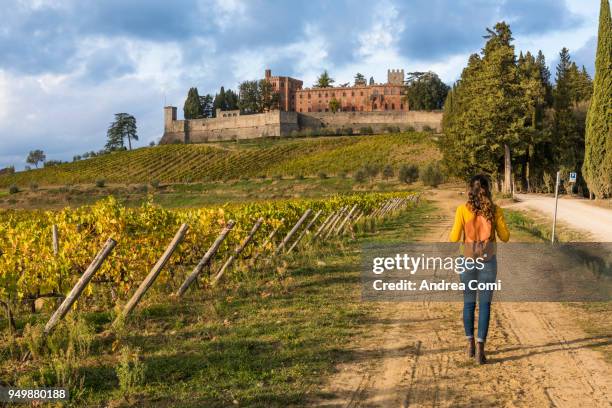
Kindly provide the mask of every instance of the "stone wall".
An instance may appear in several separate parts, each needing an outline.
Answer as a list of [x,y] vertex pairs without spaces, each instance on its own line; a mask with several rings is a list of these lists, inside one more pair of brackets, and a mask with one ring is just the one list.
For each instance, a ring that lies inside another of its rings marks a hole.
[[305,114],[299,114],[298,118],[299,122],[299,126],[301,130],[325,127],[333,129],[345,127],[351,127],[356,132],[362,127],[372,127],[375,133],[382,131],[385,127],[392,126],[399,126],[402,131],[408,127],[412,127],[416,130],[422,130],[426,126],[439,132],[441,129],[442,111],[414,111],[400,112],[390,111],[388,112],[338,112],[334,113],[326,112],[316,112]]
[[351,127],[356,134],[361,127],[371,127],[375,133],[383,131],[386,127],[393,126],[405,130],[410,127],[420,130],[427,126],[440,132],[441,126],[442,112],[415,111],[401,112],[372,112],[302,113],[279,111],[275,111],[258,114],[188,120],[176,120],[176,107],[165,107],[164,112],[164,134],[160,143],[165,144],[178,142],[185,143],[197,143],[241,139],[247,139],[271,136],[289,136],[293,132],[311,129],[326,128],[334,129]]
[[246,139],[270,136],[287,136],[298,129],[298,121],[296,112],[273,111],[259,114],[245,115],[189,120],[177,120],[175,115],[165,115],[166,119],[164,133],[161,143],[173,143],[177,141],[185,143],[199,143],[211,141]]

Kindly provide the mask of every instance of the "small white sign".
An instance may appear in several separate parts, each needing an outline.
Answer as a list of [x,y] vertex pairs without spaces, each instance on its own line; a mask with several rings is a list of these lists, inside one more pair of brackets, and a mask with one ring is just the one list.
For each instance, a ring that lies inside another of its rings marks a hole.
[[575,172],[570,172],[569,175],[569,182],[571,183],[575,183],[577,179],[577,173]]

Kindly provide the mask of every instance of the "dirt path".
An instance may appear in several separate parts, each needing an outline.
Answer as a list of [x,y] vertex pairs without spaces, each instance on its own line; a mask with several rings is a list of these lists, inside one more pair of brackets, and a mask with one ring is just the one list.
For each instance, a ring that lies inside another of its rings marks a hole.
[[[375,321],[368,326],[368,335],[354,345],[355,360],[340,366],[323,391],[331,397],[317,402],[316,406],[327,407],[476,407],[612,407],[612,368],[602,360],[595,348],[612,343],[612,336],[595,338],[587,336],[573,323],[569,310],[556,303],[493,303],[490,332],[488,343],[490,365],[478,366],[465,356],[465,341],[461,319],[462,304],[457,303],[425,302],[379,303]],[[430,198],[439,208],[438,215],[428,220],[429,233],[422,240],[434,242],[446,241],[455,207],[464,200],[457,190],[436,190]]]
[[[595,241],[602,242],[608,242],[612,241],[612,210],[592,205],[584,200],[568,198],[563,198],[558,200],[558,207],[557,218],[573,228],[588,233]],[[513,208],[529,208],[540,212],[553,218],[555,201],[553,197],[531,194],[517,194],[516,198],[522,202],[512,205]]]

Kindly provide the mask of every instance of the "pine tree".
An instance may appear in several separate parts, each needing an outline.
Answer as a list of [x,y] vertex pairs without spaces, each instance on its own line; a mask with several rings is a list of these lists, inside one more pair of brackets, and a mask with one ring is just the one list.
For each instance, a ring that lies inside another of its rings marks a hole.
[[115,113],[115,120],[112,122],[107,131],[107,142],[105,148],[109,151],[125,149],[125,139],[127,139],[129,148],[131,151],[131,140],[138,140],[136,120],[135,117],[127,113]]
[[554,91],[553,90],[554,99],[553,106],[554,110],[553,129],[553,141],[555,145],[555,160],[557,167],[564,175],[570,172],[576,171],[581,167],[583,159],[584,143],[584,139],[580,133],[578,127],[578,123],[574,114],[576,73],[577,71],[576,65],[572,63],[568,49],[564,47],[561,51],[559,57],[559,62],[557,66]]
[[324,70],[318,78],[315,87],[320,88],[325,88],[332,87],[335,80],[329,76],[327,70]]
[[601,0],[598,35],[598,41],[595,65],[595,75],[593,87],[593,94],[587,116],[585,143],[585,156],[583,168],[583,175],[591,192],[598,198],[612,197],[612,64],[612,22],[608,0]]
[[197,88],[193,87],[188,90],[188,95],[185,101],[183,110],[185,119],[195,119],[203,117],[202,107],[199,94]]

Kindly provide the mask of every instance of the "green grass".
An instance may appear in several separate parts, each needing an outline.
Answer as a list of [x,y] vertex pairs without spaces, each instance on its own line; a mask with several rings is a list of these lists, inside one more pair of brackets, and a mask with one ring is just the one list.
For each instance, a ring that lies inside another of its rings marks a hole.
[[264,139],[250,142],[189,145],[165,145],[112,153],[98,157],[61,165],[0,176],[0,187],[5,188],[15,183],[23,189],[33,183],[43,186],[50,185],[93,184],[102,178],[107,183],[149,183],[154,180],[166,183],[188,183],[261,177],[311,175],[315,176],[321,171],[331,175],[344,171],[352,172],[368,163],[374,163],[380,166],[390,164],[396,167],[407,162],[419,164],[439,159],[441,155],[427,134],[413,132],[409,133],[367,136],[323,137],[315,138],[268,140]]
[[[399,219],[379,225],[377,233],[364,233],[354,242],[332,242],[320,247],[312,247],[271,268],[233,273],[227,277],[233,279],[215,291],[192,289],[182,302],[169,301],[162,293],[147,297],[127,325],[121,344],[140,348],[145,368],[145,382],[126,395],[120,394],[115,373],[118,357],[118,348],[113,349],[114,337],[99,334],[94,342],[91,355],[79,362],[79,373],[85,378],[83,398],[74,405],[118,406],[226,407],[231,406],[270,407],[303,406],[319,393],[320,386],[338,363],[360,357],[351,353],[348,346],[356,338],[367,333],[368,324],[374,313],[375,304],[362,303],[360,295],[360,245],[367,240],[381,242],[414,239],[420,231],[407,225],[415,225],[433,209],[424,205],[404,213]],[[50,363],[41,359],[24,365],[6,343],[0,343],[0,378],[9,383],[27,384],[36,379],[41,368]],[[86,313],[86,319],[100,332],[106,328],[112,317],[108,312]],[[46,321],[46,313],[28,317],[29,321]]]

